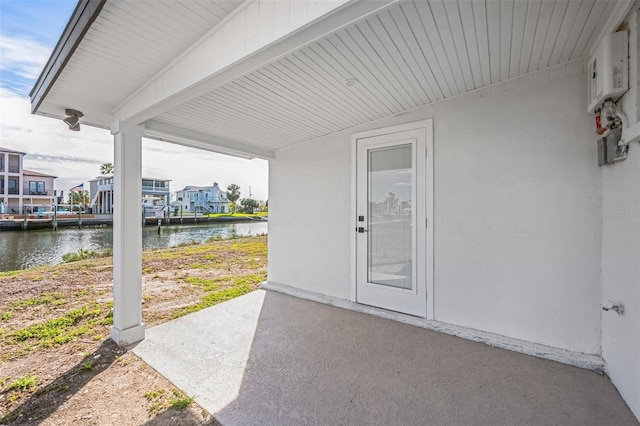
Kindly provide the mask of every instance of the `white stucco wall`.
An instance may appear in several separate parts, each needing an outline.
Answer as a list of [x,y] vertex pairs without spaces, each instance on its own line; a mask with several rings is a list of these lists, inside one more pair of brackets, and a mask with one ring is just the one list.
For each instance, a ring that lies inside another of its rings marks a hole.
[[601,173],[597,166],[592,119],[586,113],[585,75],[580,61],[435,105],[429,108],[280,151],[270,167],[269,281],[346,299],[350,297],[351,251],[351,134],[358,131],[434,117],[434,308],[436,320],[574,351],[596,354],[600,352]]
[[602,278],[602,302],[611,301],[622,304],[626,310],[622,316],[610,311],[602,313],[602,352],[608,374],[637,417],[640,418],[640,185],[640,146],[635,145],[630,148],[629,157],[622,163],[603,168],[603,235]]
[[350,292],[350,253],[351,159],[348,133],[326,137],[319,143],[309,143],[277,153],[277,159],[269,162],[269,229],[268,280],[346,299]]
[[435,318],[439,320],[556,347],[589,353],[599,353],[599,286],[601,185],[591,120],[584,108],[585,93],[582,67],[571,67],[576,76],[562,78],[562,68],[520,79],[517,88],[510,90],[497,90],[476,99],[460,99],[439,105],[435,110]]
[[[636,416],[640,419],[640,145],[634,142],[629,149],[629,156],[625,161],[602,168],[603,190],[603,202],[602,295],[602,302],[612,301],[623,304],[625,311],[621,316],[611,312],[602,312],[602,355],[606,363],[607,373]],[[637,103],[638,61],[638,50],[637,17],[635,12],[626,19],[626,25],[630,30],[630,90],[623,98],[621,104],[632,125],[640,119]]]

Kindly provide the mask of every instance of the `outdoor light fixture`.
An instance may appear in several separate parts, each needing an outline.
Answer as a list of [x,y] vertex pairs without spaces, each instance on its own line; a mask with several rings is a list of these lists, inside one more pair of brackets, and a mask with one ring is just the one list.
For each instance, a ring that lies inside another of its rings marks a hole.
[[77,110],[71,109],[65,109],[65,113],[68,117],[63,120],[68,126],[70,130],[75,131],[79,131],[80,129],[79,119],[85,114]]

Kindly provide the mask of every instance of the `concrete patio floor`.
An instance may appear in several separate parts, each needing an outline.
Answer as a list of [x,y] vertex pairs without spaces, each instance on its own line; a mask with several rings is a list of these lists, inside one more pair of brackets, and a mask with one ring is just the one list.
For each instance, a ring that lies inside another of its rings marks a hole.
[[147,330],[147,339],[135,347],[134,352],[166,378],[190,395],[223,425],[288,425],[311,424],[338,425],[638,425],[637,421],[607,377],[594,372],[497,348],[401,323],[264,290],[258,291]]

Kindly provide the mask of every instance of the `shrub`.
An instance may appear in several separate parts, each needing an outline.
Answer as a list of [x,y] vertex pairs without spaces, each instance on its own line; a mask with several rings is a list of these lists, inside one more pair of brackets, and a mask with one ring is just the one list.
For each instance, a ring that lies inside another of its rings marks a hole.
[[187,408],[194,400],[194,396],[189,397],[180,391],[174,388],[173,392],[173,396],[169,398],[170,407],[179,410],[183,410]]
[[7,390],[27,391],[36,386],[37,376],[33,375],[26,375],[18,378],[8,385]]

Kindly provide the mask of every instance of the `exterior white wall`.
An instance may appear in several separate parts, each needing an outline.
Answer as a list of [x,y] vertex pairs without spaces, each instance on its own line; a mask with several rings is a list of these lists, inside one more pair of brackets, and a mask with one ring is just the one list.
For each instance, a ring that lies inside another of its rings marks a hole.
[[435,109],[435,309],[435,318],[442,321],[569,350],[588,353],[599,353],[599,271],[601,236],[600,213],[601,181],[597,163],[592,120],[584,111],[586,96],[582,62],[567,67],[574,76],[563,77],[565,66],[518,80],[515,88],[508,90],[514,83],[497,90],[486,91],[474,99],[460,99],[440,105]]
[[345,299],[350,297],[351,245],[351,177],[350,134],[342,133],[323,138],[320,142],[309,143],[277,152],[277,159],[269,162],[269,221],[268,280]]
[[[629,149],[629,156],[625,161],[602,168],[603,190],[603,206],[602,287],[602,302],[612,301],[624,305],[625,311],[622,316],[610,311],[602,313],[602,355],[606,363],[607,373],[636,416],[640,419],[640,205],[640,145],[634,142]],[[631,125],[640,121],[640,110],[638,106],[638,60],[638,18],[637,13],[632,12],[625,22],[630,31],[630,89],[621,102],[624,111],[629,119]]]
[[434,117],[434,319],[564,349],[593,354],[600,353],[600,339],[601,173],[597,165],[592,118],[587,116],[584,65],[582,61],[545,71],[397,117],[278,151],[270,166],[269,281],[345,299],[350,298],[351,250],[351,133]]
[[611,311],[602,313],[602,354],[606,364],[606,371],[636,416],[640,419],[640,231],[640,146],[636,145],[630,148],[629,157],[621,163],[603,168],[603,232],[602,265],[602,302],[612,301],[624,305],[625,311],[622,316]]

